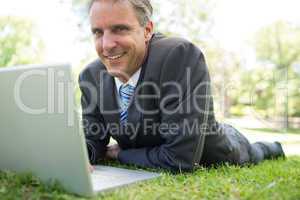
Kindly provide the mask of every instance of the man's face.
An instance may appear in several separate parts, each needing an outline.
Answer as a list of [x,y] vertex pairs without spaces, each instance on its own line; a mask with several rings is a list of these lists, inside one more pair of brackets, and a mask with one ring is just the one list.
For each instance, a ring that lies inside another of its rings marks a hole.
[[120,1],[114,2],[110,0],[101,0],[93,2],[90,12],[90,18],[92,31],[94,35],[96,50],[107,70],[112,75],[118,77],[123,81],[127,81],[132,74],[138,70],[144,59],[146,53],[147,45],[151,37],[153,28],[152,22],[148,22],[147,26],[143,28],[139,23],[133,7],[126,1]]

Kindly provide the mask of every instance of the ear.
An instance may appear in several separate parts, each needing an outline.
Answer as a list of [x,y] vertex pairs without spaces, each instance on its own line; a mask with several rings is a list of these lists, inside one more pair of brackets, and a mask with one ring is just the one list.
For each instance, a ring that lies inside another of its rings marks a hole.
[[144,35],[147,43],[151,38],[153,33],[153,28],[154,26],[152,21],[148,21],[147,26],[146,24],[144,31]]

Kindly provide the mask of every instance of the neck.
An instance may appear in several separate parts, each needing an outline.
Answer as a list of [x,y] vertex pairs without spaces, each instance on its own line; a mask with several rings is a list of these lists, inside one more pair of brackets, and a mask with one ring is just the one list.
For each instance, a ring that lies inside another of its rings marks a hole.
[[119,76],[121,77],[117,77],[123,84],[128,82],[129,80],[128,76],[127,78],[126,78]]

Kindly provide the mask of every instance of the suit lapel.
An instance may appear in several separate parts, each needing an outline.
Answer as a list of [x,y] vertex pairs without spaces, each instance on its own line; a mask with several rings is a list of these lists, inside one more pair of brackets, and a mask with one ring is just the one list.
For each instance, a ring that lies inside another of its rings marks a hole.
[[128,114],[127,123],[130,127],[130,131],[129,138],[131,142],[132,148],[135,148],[136,146],[136,142],[137,136],[140,131],[141,127],[141,119],[142,113],[138,111],[137,106],[135,105],[139,104],[137,96],[138,95],[136,92],[135,95],[133,97],[131,104],[128,109]]
[[100,90],[100,104],[99,106],[102,114],[106,123],[109,124],[119,124],[120,120],[119,113],[119,107],[116,98],[116,90],[114,80],[112,76],[110,76],[106,71],[100,78],[100,86],[99,84]]

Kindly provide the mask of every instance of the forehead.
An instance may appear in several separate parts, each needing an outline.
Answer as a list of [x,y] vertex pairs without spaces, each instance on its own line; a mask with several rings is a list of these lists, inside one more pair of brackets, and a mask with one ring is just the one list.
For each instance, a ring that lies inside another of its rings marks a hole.
[[90,21],[92,26],[109,26],[115,24],[138,24],[138,20],[133,7],[132,6],[128,1],[124,1],[102,0],[98,0],[100,1],[95,1],[91,7],[90,12]]

